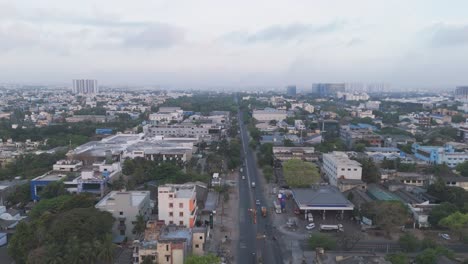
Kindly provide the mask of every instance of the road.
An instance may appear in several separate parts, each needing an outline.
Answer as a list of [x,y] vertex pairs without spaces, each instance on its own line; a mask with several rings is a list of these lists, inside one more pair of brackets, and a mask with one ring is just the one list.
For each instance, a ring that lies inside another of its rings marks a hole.
[[[260,207],[255,205],[255,200],[260,200],[262,206],[271,207],[270,202],[266,198],[262,181],[259,179],[253,151],[249,147],[249,138],[246,127],[243,122],[243,113],[239,108],[239,125],[242,144],[242,148],[244,160],[243,172],[241,174],[246,176],[245,180],[240,179],[239,190],[239,239],[238,254],[236,263],[256,263],[260,259],[265,263],[278,264],[283,263],[280,247],[277,240],[273,240],[273,230],[268,216],[265,218],[261,216]],[[256,207],[257,211],[256,224],[252,213],[248,210]],[[255,182],[255,188],[252,188],[252,182]]]

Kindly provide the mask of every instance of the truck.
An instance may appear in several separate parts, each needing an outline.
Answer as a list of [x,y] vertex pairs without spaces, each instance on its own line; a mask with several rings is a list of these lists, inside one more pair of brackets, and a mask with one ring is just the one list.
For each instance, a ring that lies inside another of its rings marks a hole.
[[261,209],[262,216],[265,217],[267,216],[267,208],[264,206],[262,206]]
[[274,200],[273,203],[275,208],[275,212],[278,214],[281,214],[282,212],[282,210],[281,206],[277,200]]
[[343,232],[344,230],[343,226],[342,224],[332,225],[321,224],[320,227],[320,231],[325,232],[330,231],[339,232]]

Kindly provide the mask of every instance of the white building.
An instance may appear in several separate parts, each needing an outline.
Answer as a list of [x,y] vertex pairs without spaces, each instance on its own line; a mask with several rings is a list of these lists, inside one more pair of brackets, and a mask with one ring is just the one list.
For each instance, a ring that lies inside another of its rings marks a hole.
[[253,110],[253,118],[261,122],[267,122],[272,120],[281,121],[287,118],[287,112],[284,110],[279,110],[272,108],[266,108],[263,110]]
[[308,103],[304,103],[304,107],[303,109],[308,112],[311,113],[313,113],[315,109],[314,106]]
[[294,123],[295,129],[298,130],[302,130],[306,129],[305,125],[303,121],[304,120],[295,120]]
[[138,215],[142,215],[146,222],[149,218],[151,213],[150,198],[150,191],[112,191],[100,200],[95,206],[98,210],[110,212],[115,219],[112,231],[113,231],[113,235],[121,235],[133,239],[135,234],[133,232],[134,223],[136,223]]
[[149,125],[144,127],[144,131],[147,136],[153,137],[157,136],[174,137],[192,137],[200,139],[210,140],[214,136],[219,135],[222,130],[220,126],[209,124],[203,124],[197,125],[190,123],[185,124],[167,125]]
[[168,123],[172,121],[174,121],[179,122],[183,120],[183,110],[179,107],[161,107],[157,113],[153,113],[149,115],[149,121],[161,123]]
[[197,215],[196,192],[196,186],[189,184],[186,185],[182,184],[169,184],[158,187],[158,206],[159,220],[164,221],[166,225],[174,224],[191,228],[195,225]]
[[350,160],[347,154],[344,152],[335,151],[331,153],[323,154],[323,171],[328,179],[331,185],[337,186],[338,180],[342,179],[361,180],[362,174],[362,168],[360,163],[354,160]]
[[366,117],[373,119],[375,118],[375,115],[373,115],[372,110],[361,110],[357,112],[357,117],[362,118],[368,118]]
[[98,87],[97,80],[79,79],[75,80],[73,80],[73,83],[72,92],[76,94],[95,94],[99,93],[99,89]]
[[365,108],[371,110],[379,110],[381,102],[379,101],[369,101],[365,103]]

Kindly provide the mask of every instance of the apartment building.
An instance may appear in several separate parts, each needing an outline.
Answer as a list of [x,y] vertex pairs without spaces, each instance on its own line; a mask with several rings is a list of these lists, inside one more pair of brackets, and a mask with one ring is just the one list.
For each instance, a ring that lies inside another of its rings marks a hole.
[[279,110],[272,108],[266,108],[262,110],[253,110],[253,118],[261,122],[267,122],[272,120],[281,121],[287,118],[287,114],[285,110]]
[[115,219],[112,231],[113,231],[113,235],[125,236],[130,239],[132,239],[136,236],[133,232],[134,224],[137,220],[137,215],[142,215],[146,222],[149,218],[151,213],[150,198],[150,191],[112,191],[100,200],[95,206],[98,210],[110,212]]
[[340,179],[353,180],[361,180],[362,174],[362,168],[360,163],[354,160],[350,160],[347,154],[344,152],[335,151],[331,153],[323,154],[323,161],[322,170],[331,185],[338,186],[338,182]]
[[172,121],[179,122],[183,120],[183,110],[179,107],[161,107],[157,113],[153,113],[149,115],[149,121],[153,122],[154,123],[168,123]]
[[222,130],[220,126],[208,124],[199,125],[187,123],[186,124],[170,125],[159,125],[145,126],[144,132],[147,136],[156,137],[154,136],[177,137],[194,137],[200,139],[209,140],[220,135]]
[[363,142],[368,142],[369,146],[376,147],[380,147],[382,144],[382,138],[380,135],[376,134],[370,129],[353,128],[352,126],[343,126],[340,130],[340,137],[348,148],[352,148],[356,143]]
[[424,161],[430,164],[446,164],[451,168],[455,168],[459,164],[468,161],[468,152],[466,151],[457,152],[453,146],[449,144],[442,146],[422,146],[416,143],[412,144],[412,150],[416,158],[420,160]]
[[176,225],[188,227],[193,227],[195,223],[197,215],[196,193],[196,189],[195,185],[189,184],[168,184],[158,187],[158,204],[159,220],[164,221],[166,225],[174,224]]

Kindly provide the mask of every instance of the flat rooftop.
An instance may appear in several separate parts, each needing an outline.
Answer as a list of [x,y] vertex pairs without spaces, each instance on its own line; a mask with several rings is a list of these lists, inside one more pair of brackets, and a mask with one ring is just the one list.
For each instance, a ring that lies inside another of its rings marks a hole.
[[292,189],[292,193],[294,198],[300,209],[315,210],[325,209],[334,210],[353,210],[354,206],[340,191],[337,187],[329,185],[315,185],[311,188],[300,188]]
[[[50,171],[46,173],[31,180],[32,181],[57,181],[65,179],[70,176],[71,178],[72,176],[73,175],[61,172],[55,171]],[[75,176],[74,178],[76,178]]]
[[129,197],[129,204],[126,205],[130,205],[134,207],[139,206],[142,202],[148,195],[149,198],[150,192],[148,191],[127,191],[123,192],[119,191],[112,191],[100,200],[96,205],[96,207],[104,207],[108,205],[108,201],[112,201],[120,199],[123,197]]

